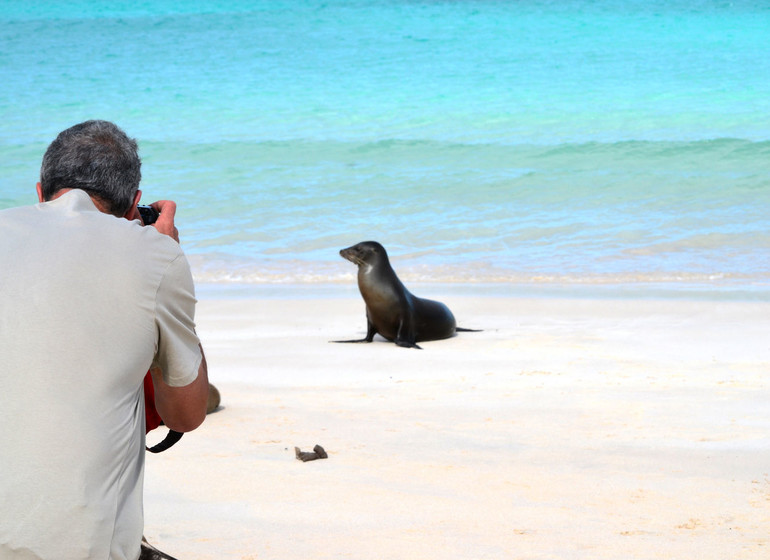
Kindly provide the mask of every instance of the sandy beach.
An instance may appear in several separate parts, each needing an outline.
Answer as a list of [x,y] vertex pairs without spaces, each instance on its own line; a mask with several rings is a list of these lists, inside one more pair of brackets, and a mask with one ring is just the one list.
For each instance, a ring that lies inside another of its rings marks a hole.
[[[461,326],[485,330],[422,344],[423,350],[402,349],[381,339],[369,344],[333,344],[328,341],[363,337],[365,331],[364,304],[354,287],[329,294],[298,296],[298,291],[233,299],[212,294],[199,296],[198,329],[208,357],[210,379],[222,393],[222,407],[168,452],[147,457],[145,492],[145,533],[149,541],[180,560],[227,559],[608,559],[764,559],[770,557],[770,303],[744,301],[506,297],[474,287],[445,294],[414,290],[419,295],[443,300],[453,310]],[[308,452],[318,443],[326,449],[329,459],[304,463],[295,459],[294,446]],[[150,443],[162,437],[162,429],[149,435]]]

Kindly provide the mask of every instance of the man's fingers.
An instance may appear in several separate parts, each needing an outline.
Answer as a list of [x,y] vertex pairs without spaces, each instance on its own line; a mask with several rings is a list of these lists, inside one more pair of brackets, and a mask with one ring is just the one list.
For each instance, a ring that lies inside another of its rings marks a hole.
[[158,220],[153,225],[159,232],[172,237],[175,241],[179,242],[178,230],[175,226],[174,220],[176,211],[176,203],[169,200],[160,200],[152,203],[150,206],[159,212]]

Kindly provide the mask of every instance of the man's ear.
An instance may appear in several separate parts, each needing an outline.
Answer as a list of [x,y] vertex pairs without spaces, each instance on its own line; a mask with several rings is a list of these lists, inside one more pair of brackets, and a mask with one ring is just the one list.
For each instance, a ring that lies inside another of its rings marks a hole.
[[133,202],[131,206],[124,216],[127,219],[132,220],[137,218],[137,212],[136,208],[141,198],[142,192],[141,190],[137,190],[136,194],[135,194]]
[[42,186],[40,182],[37,182],[36,187],[36,189],[38,197],[39,202],[45,202],[43,195]]

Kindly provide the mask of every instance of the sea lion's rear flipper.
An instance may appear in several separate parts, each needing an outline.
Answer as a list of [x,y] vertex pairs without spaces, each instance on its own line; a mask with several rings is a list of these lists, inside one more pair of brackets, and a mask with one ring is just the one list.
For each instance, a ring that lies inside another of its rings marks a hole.
[[455,328],[456,332],[483,332],[483,330],[478,329],[470,329],[458,327]]
[[[422,349],[416,342],[416,333],[414,325],[414,318],[409,310],[402,314],[400,319],[397,332],[393,341],[398,347]],[[423,341],[429,338],[423,337]]]

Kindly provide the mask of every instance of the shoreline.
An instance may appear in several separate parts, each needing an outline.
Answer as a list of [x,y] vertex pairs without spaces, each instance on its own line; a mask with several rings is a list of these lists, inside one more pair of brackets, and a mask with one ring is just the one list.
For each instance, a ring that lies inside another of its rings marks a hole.
[[[495,297],[526,299],[555,299],[644,300],[740,301],[770,302],[770,284],[764,283],[748,284],[740,282],[728,283],[652,282],[628,283],[567,283],[553,282],[531,283],[473,282],[403,282],[414,295],[431,299],[451,296],[488,298]],[[336,282],[196,282],[196,292],[199,299],[300,299],[360,297],[355,276]]]

